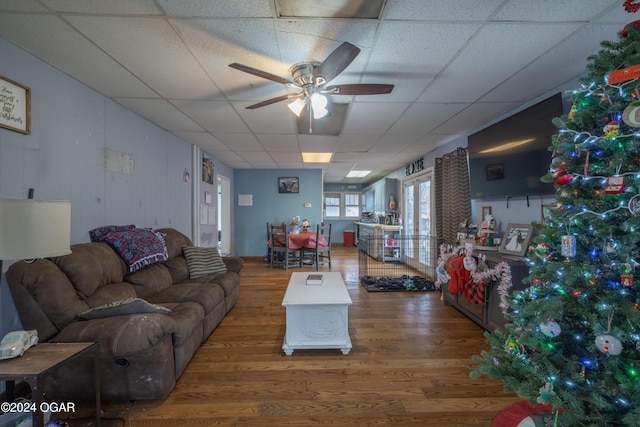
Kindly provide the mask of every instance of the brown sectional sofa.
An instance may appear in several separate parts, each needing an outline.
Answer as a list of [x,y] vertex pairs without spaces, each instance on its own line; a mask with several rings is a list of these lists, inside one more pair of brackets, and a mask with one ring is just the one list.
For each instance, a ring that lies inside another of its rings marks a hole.
[[[245,261],[236,257],[222,258],[228,272],[190,279],[189,267],[182,248],[193,244],[188,237],[174,229],[156,230],[165,235],[168,259],[131,273],[119,254],[106,241],[71,245],[72,253],[65,256],[37,260],[32,263],[21,261],[9,266],[6,277],[24,329],[37,329],[40,342],[81,342],[96,341],[100,342],[101,398],[107,400],[163,399],[167,396],[199,347],[210,335],[239,299],[240,275]],[[71,366],[64,366],[50,374],[45,383],[45,392],[49,398],[82,400],[95,398],[92,355]],[[138,312],[84,320],[77,316],[92,308],[131,299],[170,312],[166,314],[155,312]]]

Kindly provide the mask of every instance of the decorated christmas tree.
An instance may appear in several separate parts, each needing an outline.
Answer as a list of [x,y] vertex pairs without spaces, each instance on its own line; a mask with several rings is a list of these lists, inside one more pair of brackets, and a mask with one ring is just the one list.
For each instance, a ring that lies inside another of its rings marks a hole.
[[569,114],[554,119],[559,132],[550,137],[552,156],[549,173],[541,179],[546,182],[555,182],[557,207],[552,209],[543,224],[535,223],[538,232],[528,253],[529,276],[525,279],[528,289],[502,295],[505,301],[506,329],[485,334],[491,349],[473,357],[478,366],[472,367],[471,376],[487,375],[504,381],[507,391],[514,391],[533,405],[545,404],[569,426],[639,426],[640,420],[640,20],[621,30],[618,40],[601,42],[601,51],[588,58],[587,73],[576,90],[565,94],[573,105]]

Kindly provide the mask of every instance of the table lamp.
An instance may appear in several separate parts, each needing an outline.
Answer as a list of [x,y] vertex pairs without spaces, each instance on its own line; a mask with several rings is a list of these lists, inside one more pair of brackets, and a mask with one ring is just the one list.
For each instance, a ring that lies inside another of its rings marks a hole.
[[0,198],[0,274],[2,270],[2,260],[13,259],[17,260],[42,258],[65,255],[71,253],[70,240],[71,203],[67,201],[57,201],[26,199]]

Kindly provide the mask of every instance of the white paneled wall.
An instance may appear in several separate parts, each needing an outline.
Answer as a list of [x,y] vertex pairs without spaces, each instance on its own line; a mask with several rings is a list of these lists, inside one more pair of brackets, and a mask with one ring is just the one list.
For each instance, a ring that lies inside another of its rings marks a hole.
[[[190,145],[6,41],[0,38],[0,74],[31,88],[32,134],[26,135],[0,128],[0,196],[24,198],[33,187],[36,199],[62,199],[72,201],[72,243],[89,242],[88,231],[95,227],[110,224],[133,224],[143,227],[173,227],[190,236],[192,229],[192,184],[183,181],[183,170],[188,169],[193,177],[199,177],[199,171],[192,171],[192,151]],[[3,277],[0,293],[0,330],[5,333],[19,325],[10,295]],[[104,170],[104,149],[130,154],[135,161],[132,174]],[[6,260],[3,266],[5,270],[15,260]]]

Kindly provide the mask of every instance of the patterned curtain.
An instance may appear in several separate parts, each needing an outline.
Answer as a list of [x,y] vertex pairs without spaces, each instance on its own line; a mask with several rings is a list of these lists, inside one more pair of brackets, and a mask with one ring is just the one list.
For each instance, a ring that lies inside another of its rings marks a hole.
[[464,221],[471,221],[470,189],[467,152],[466,148],[457,148],[456,150],[441,157],[435,159],[435,166],[436,228],[438,237],[446,243],[455,244],[458,232],[464,231],[459,226]]

